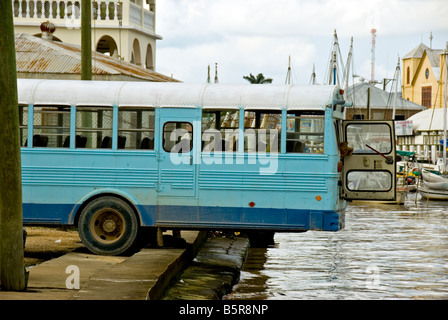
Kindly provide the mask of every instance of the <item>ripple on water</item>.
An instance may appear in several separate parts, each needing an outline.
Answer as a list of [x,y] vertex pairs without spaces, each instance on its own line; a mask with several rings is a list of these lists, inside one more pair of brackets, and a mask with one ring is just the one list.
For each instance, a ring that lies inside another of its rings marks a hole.
[[417,201],[411,200],[403,206],[359,204],[352,203],[348,205],[346,215],[346,229],[336,232],[277,233],[275,239],[276,243],[274,247],[263,249],[250,249],[248,257],[239,282],[227,299],[448,299],[448,217],[447,202],[431,201]]

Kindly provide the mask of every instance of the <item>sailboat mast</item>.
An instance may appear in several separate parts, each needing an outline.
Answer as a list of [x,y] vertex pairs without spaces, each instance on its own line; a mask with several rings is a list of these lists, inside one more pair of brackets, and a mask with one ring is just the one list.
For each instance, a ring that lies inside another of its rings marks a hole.
[[372,84],[375,83],[375,55],[376,37],[376,29],[372,28],[371,31],[372,36],[371,51],[371,82]]
[[313,69],[310,80],[310,84],[315,85],[316,83],[316,77],[315,68],[315,64],[313,64]]
[[331,85],[336,85],[337,83],[337,53],[338,39],[336,30],[334,30],[333,46],[332,47],[330,62],[329,71],[329,80],[328,84]]
[[351,43],[347,59],[346,66],[346,70],[344,82],[344,97],[347,101],[347,96],[349,84],[350,70],[351,61],[352,57],[353,47],[353,37],[351,37]]
[[286,81],[285,79],[285,84],[291,84],[291,57],[289,56],[288,68],[287,72]]
[[398,61],[396,69],[396,75],[394,78],[396,82],[395,85],[395,92],[393,105],[393,109],[392,120],[395,120],[396,108],[397,99],[398,93],[398,86],[400,70],[400,59],[398,56]]
[[443,125],[443,170],[445,173],[446,169],[446,164],[447,158],[446,160],[447,138],[447,91],[448,71],[448,65],[447,61],[448,55],[448,42],[447,42],[445,51],[444,56],[445,54],[445,80],[444,101],[444,105],[443,120],[444,118]]

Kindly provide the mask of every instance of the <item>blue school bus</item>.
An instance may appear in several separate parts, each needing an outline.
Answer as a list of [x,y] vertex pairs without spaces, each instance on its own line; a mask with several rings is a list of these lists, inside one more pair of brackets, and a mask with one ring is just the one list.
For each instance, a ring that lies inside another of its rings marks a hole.
[[18,79],[22,171],[23,219],[25,225],[77,225],[82,242],[89,250],[97,254],[120,255],[133,248],[142,230],[178,229],[289,232],[301,232],[309,230],[337,231],[343,228],[346,199],[391,200],[395,199],[395,150],[393,121],[344,121],[345,109],[350,106],[343,100],[343,91],[336,86],[239,85],[55,80]]

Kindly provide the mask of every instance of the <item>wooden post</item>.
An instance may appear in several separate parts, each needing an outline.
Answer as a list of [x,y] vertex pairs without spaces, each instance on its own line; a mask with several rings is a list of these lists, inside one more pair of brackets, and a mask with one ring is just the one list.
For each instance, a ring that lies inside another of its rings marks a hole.
[[12,12],[12,1],[0,1],[0,51],[0,171],[0,283],[2,291],[22,291],[26,289],[24,262],[22,210],[21,167],[19,133],[19,117],[17,91],[17,83],[14,28]]
[[92,80],[92,55],[91,32],[91,17],[92,19],[91,10],[91,0],[82,0],[81,7],[81,80]]
[[367,120],[370,120],[370,84],[367,89],[367,114],[366,116]]
[[164,246],[163,237],[163,232],[162,228],[157,228],[156,241],[156,246],[158,247],[162,247]]

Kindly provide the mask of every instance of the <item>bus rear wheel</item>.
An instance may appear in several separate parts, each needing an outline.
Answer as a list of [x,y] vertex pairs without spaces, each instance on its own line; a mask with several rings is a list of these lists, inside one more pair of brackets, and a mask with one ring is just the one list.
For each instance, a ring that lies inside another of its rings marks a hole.
[[78,227],[78,231],[82,242],[91,252],[101,255],[119,255],[129,253],[133,248],[137,241],[137,236],[139,227],[137,218],[132,208],[123,200],[113,197],[102,197],[94,200],[88,204],[82,211],[79,218]]

